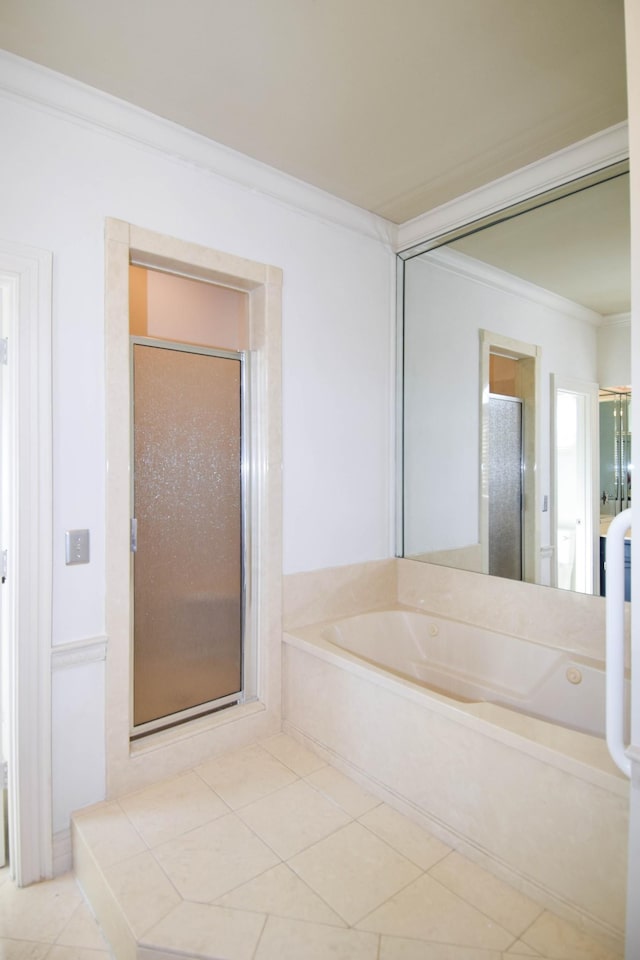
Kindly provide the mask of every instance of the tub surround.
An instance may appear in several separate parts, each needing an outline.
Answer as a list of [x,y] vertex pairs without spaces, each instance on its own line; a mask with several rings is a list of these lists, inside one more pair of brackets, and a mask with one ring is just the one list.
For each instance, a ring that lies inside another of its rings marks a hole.
[[337,619],[368,610],[384,609],[388,605],[394,605],[397,600],[397,562],[394,558],[378,561],[334,567],[283,576],[283,627],[285,631],[321,621]]
[[[624,930],[628,785],[610,760],[603,740],[534,719],[488,703],[460,703],[385,672],[334,646],[320,635],[339,609],[341,617],[387,606],[394,578],[396,607],[426,610],[534,641],[560,645],[587,657],[604,658],[604,601],[403,560],[368,565],[376,588],[372,607],[366,585],[368,566],[297,575],[294,583],[285,577],[283,676],[285,729],[378,795],[496,874],[551,908],[619,946]],[[307,598],[289,616],[291,596]]]

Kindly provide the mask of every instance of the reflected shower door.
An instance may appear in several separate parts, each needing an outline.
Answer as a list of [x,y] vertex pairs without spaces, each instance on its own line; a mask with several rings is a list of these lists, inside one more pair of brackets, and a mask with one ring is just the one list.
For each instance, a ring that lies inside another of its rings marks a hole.
[[489,470],[489,574],[517,580],[522,580],[522,462],[523,450],[522,427],[522,401],[517,398],[491,395],[489,402],[489,448],[491,452]]
[[239,696],[242,686],[243,559],[242,554],[241,412],[241,362],[238,355],[196,351],[177,345],[133,341],[134,510],[137,542],[134,555],[133,728],[156,721],[164,723],[196,715]]

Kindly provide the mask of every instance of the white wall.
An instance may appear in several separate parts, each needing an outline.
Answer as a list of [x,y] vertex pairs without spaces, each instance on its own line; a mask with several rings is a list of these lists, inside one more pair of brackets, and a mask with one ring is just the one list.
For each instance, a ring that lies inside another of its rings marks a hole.
[[[540,491],[551,498],[550,461],[550,374],[595,382],[597,374],[596,327],[562,309],[559,297],[554,308],[552,298],[535,298],[532,285],[518,284],[521,293],[499,287],[499,272],[495,271],[496,283],[472,278],[468,272],[477,262],[448,251],[446,263],[439,261],[440,251],[413,259],[406,264],[405,295],[405,318],[409,316],[409,336],[405,327],[406,384],[411,388],[411,407],[418,412],[419,427],[405,409],[405,427],[413,492],[408,498],[412,531],[410,541],[405,542],[406,554],[465,547],[478,541],[479,479],[480,329],[541,347]],[[549,512],[542,514],[541,545],[550,544]],[[456,504],[453,527],[448,505]]]
[[[104,634],[105,435],[104,430],[104,217],[116,217],[170,235],[283,268],[284,573],[387,557],[390,552],[391,403],[390,360],[393,258],[384,238],[376,239],[374,217],[367,231],[338,225],[97,126],[74,119],[0,90],[0,204],[2,238],[53,251],[54,646]],[[66,829],[70,810],[104,795],[102,718],[82,704],[102,704],[104,676],[101,664],[76,665],[54,683],[54,831]],[[86,527],[91,531],[91,563],[85,566],[64,566],[64,530]],[[84,758],[91,747],[99,759],[84,767]],[[4,84],[12,68],[2,63]],[[109,109],[117,115],[118,103],[109,100]]]
[[629,315],[618,315],[614,317],[605,317],[597,332],[598,341],[598,382],[601,388],[627,386],[631,384],[631,328]]

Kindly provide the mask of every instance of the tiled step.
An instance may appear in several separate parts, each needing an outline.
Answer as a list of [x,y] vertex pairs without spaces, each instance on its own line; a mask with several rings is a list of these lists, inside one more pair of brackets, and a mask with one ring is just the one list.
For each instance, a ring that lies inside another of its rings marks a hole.
[[584,934],[478,867],[283,734],[214,759],[185,774],[124,797],[82,811],[73,818],[74,869],[118,960],[166,960],[181,957],[227,960],[413,960],[445,956],[450,960],[513,960],[518,956],[614,960],[614,955]]

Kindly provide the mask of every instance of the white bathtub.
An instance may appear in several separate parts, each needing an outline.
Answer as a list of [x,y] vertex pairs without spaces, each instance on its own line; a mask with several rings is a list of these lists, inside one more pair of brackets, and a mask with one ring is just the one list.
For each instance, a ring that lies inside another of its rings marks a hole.
[[[624,927],[629,784],[609,758],[603,738],[583,731],[600,727],[602,711],[602,669],[597,662],[572,656],[566,652],[402,608],[303,626],[284,634],[283,675],[283,727],[391,804],[416,819],[443,839],[565,917],[584,924],[619,951]],[[569,682],[567,670],[580,671],[581,683]]]
[[322,638],[363,659],[437,691],[468,702],[483,701],[494,703],[587,733],[604,736],[605,704],[605,676],[603,663],[555,648],[491,631],[460,622],[412,611],[390,610],[362,614],[337,621],[322,631]]

